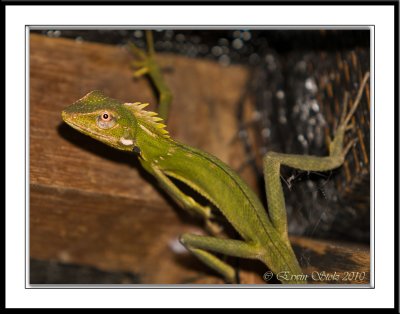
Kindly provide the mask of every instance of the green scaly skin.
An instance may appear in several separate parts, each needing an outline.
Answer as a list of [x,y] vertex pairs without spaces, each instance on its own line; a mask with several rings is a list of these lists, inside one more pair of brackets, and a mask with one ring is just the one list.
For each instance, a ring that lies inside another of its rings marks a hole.
[[[284,273],[288,275],[281,282],[287,284],[298,284],[305,283],[302,270],[293,251],[288,237],[286,212],[283,192],[280,180],[280,164],[286,165],[297,169],[311,171],[327,171],[341,166],[352,143],[343,148],[343,139],[351,118],[359,103],[368,77],[368,73],[362,82],[357,98],[348,114],[343,116],[330,147],[330,156],[323,157],[269,153],[264,157],[264,171],[268,204],[268,214],[256,195],[234,171],[216,157],[197,149],[171,139],[160,117],[155,113],[144,110],[147,104],[135,103],[123,103],[112,99],[97,91],[93,91],[65,109],[62,113],[63,120],[77,130],[116,149],[133,152],[137,155],[144,169],[156,177],[159,183],[175,201],[192,214],[202,217],[206,226],[214,236],[202,236],[190,234],[183,234],[180,239],[184,246],[206,264],[224,276],[225,280],[232,283],[236,280],[235,270],[211,252],[244,258],[261,260],[274,274]],[[219,210],[240,235],[242,240],[227,239],[218,237],[218,226],[213,220],[213,216],[209,207],[201,205],[184,193],[169,179],[174,178],[186,184],[203,196]],[[168,107],[172,98],[171,94],[163,80],[160,71],[154,58],[154,52],[151,45],[147,54],[137,51],[133,52],[143,60],[137,63],[141,68],[135,75],[149,74],[160,91],[160,108],[163,118],[167,117]],[[148,43],[152,39],[148,36]]]

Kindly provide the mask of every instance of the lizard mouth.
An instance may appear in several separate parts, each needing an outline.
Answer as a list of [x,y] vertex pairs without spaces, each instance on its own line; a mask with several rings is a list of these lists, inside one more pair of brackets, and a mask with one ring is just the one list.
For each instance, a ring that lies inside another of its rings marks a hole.
[[78,124],[74,122],[70,115],[64,111],[62,113],[62,118],[64,122],[71,126],[73,128],[79,131],[84,134],[101,141],[104,142],[109,145],[113,146],[113,144],[116,144],[116,140],[112,137],[106,136],[104,134],[98,133],[93,130],[89,131]]

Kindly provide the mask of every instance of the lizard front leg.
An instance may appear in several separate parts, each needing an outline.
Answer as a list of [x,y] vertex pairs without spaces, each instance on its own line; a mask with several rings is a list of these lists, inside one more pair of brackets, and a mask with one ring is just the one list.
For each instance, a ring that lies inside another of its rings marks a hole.
[[161,186],[173,199],[177,203],[183,208],[190,214],[196,216],[200,216],[204,221],[205,227],[208,232],[213,235],[220,235],[222,231],[222,227],[218,223],[211,221],[214,217],[209,206],[204,206],[200,204],[191,197],[182,192],[159,168],[153,167],[145,161],[141,159],[141,163],[144,168],[155,177]]

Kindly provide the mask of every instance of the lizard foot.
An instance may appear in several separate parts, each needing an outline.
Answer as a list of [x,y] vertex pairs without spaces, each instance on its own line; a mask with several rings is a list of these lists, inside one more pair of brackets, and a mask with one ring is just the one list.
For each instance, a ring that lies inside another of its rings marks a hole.
[[128,48],[133,55],[136,60],[131,63],[136,70],[132,73],[134,77],[140,77],[149,73],[150,68],[156,64],[154,57],[155,57],[152,34],[151,31],[146,31],[147,52],[137,47],[134,43],[130,42]]

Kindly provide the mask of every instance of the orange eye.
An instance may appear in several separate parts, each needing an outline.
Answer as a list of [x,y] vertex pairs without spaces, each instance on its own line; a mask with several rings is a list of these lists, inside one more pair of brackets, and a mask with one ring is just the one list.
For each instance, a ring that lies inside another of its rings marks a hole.
[[101,117],[101,118],[104,122],[108,122],[112,119],[111,115],[106,112],[104,112]]
[[96,122],[97,122],[97,126],[102,129],[108,129],[112,127],[116,124],[116,120],[110,112],[105,111],[98,116]]

